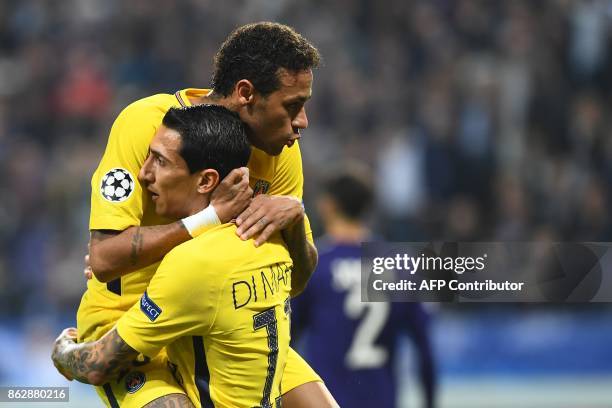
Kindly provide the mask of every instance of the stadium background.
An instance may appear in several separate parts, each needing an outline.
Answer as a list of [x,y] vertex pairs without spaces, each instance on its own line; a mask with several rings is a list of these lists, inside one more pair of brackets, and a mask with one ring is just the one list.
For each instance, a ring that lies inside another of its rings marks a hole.
[[[319,180],[332,164],[354,159],[370,167],[379,199],[371,223],[390,240],[612,240],[610,184],[612,180],[612,68],[611,37],[612,1],[501,1],[451,0],[407,1],[254,1],[68,0],[61,1],[7,0],[0,2],[0,346],[0,385],[64,385],[49,361],[52,340],[63,327],[74,324],[74,314],[85,285],[81,270],[88,237],[89,183],[116,113],[131,101],[150,94],[209,84],[213,54],[226,35],[239,24],[269,19],[292,25],[320,48],[326,63],[315,73],[314,96],[308,107],[310,124],[302,143],[306,181],[305,202],[317,233],[321,231],[313,206]],[[432,332],[440,381],[440,407],[612,407],[612,311],[609,305],[484,305],[442,305],[437,308]],[[400,370],[404,375],[403,405],[413,408],[419,399],[410,347],[406,346]],[[96,396],[87,387],[71,384],[73,407]]]

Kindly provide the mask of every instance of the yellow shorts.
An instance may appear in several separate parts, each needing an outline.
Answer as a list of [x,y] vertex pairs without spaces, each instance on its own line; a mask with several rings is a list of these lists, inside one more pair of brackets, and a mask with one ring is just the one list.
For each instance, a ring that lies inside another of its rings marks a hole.
[[[168,365],[167,357],[164,350],[149,363],[134,362],[131,369],[116,380],[101,387],[95,387],[98,394],[104,403],[111,408],[119,407],[132,408],[141,407],[154,400],[166,395],[185,392],[176,381],[171,369]],[[281,382],[281,389],[283,394],[303,384],[315,381],[323,381],[301,356],[290,347],[287,362]]]
[[289,348],[287,357],[287,361],[282,379],[281,380],[281,392],[283,394],[303,384],[315,381],[323,382],[321,378],[298,353],[293,348]]
[[[141,407],[158,398],[169,394],[185,392],[175,379],[168,363],[167,355],[164,348],[161,353],[146,364],[135,362],[131,370],[119,378],[101,387],[95,387],[97,392],[106,405],[112,407]],[[86,301],[87,292],[77,312],[77,325],[79,342],[87,342],[96,341],[113,328],[124,311],[100,307],[99,302]],[[286,365],[281,382],[281,390],[283,394],[303,384],[315,381],[323,382],[321,378],[295,350],[289,348]]]
[[114,408],[118,407],[125,408],[139,408],[163,396],[176,393],[185,394],[184,390],[176,381],[172,371],[168,364],[167,356],[163,351],[150,361],[134,361],[129,369],[119,375],[117,379],[110,382],[101,387],[95,387],[98,394],[104,403],[109,407]]
[[[149,361],[142,358],[133,362],[129,370],[123,373],[116,379],[100,387],[94,387],[102,400],[106,405],[112,408],[116,407],[139,408],[156,399],[166,395],[177,393],[186,394],[182,387],[178,384],[169,365],[165,348],[158,355]],[[89,342],[96,341],[114,327],[117,321],[124,312],[120,310],[103,308],[87,299],[87,291],[77,313],[77,326],[79,342]]]

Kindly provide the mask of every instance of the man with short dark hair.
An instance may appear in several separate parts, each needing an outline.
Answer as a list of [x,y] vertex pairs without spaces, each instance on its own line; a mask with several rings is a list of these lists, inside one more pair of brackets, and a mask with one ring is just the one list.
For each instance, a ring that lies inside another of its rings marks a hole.
[[[163,347],[167,347],[170,365],[176,367],[175,376],[195,406],[215,407],[271,407],[280,396],[280,383],[289,345],[289,299],[292,262],[283,240],[278,235],[257,248],[235,235],[236,224],[226,223],[176,247],[165,256],[140,301],[120,318],[116,327],[96,342],[75,344],[74,337],[60,337],[53,352],[54,361],[63,374],[87,383],[101,385],[116,378],[140,353],[153,358]],[[174,218],[187,217],[200,211],[209,204],[212,191],[231,170],[246,165],[250,155],[250,148],[242,123],[236,115],[221,106],[203,105],[169,110],[150,144],[150,153],[138,177],[151,195],[157,214]],[[174,400],[185,404],[189,401],[183,394],[174,394]],[[205,256],[205,249],[214,250],[215,257]],[[252,295],[259,288],[260,296]],[[134,383],[130,386],[134,389],[140,384]]]
[[[315,267],[317,258],[310,227],[302,206],[303,178],[299,145],[300,131],[309,125],[304,106],[311,95],[312,71],[319,63],[319,51],[293,29],[280,24],[264,22],[243,26],[234,31],[222,46],[215,60],[215,89],[185,89],[172,94],[159,94],[136,101],[123,110],[113,124],[104,156],[92,178],[90,262],[95,279],[90,279],[77,314],[78,341],[95,341],[109,331],[126,311],[139,300],[163,256],[173,248],[213,226],[236,218],[237,233],[243,240],[254,239],[254,245],[259,246],[279,232],[287,245],[293,262],[291,295],[296,295],[303,290]],[[148,145],[169,108],[202,104],[221,105],[238,114],[247,127],[247,136],[253,147],[247,169],[234,169],[211,195],[211,205],[199,212],[177,221],[155,215],[150,197],[134,179],[147,157]],[[286,407],[312,406],[317,407],[331,406],[333,401],[318,375],[291,349],[282,381],[283,403]],[[150,401],[175,391],[167,374],[166,363],[163,352],[143,366],[141,361],[134,363],[147,377],[144,386],[133,393],[125,393],[127,385],[116,380],[96,389],[106,405],[127,404],[138,394],[147,394]],[[251,200],[251,188],[256,196]],[[206,255],[215,258],[215,252]]]
[[[395,374],[400,337],[405,333],[409,333],[416,346],[424,397],[424,407],[431,408],[435,407],[435,375],[432,352],[428,332],[429,316],[419,303],[361,302],[361,242],[374,240],[366,222],[369,208],[373,200],[373,191],[366,172],[348,164],[343,170],[335,172],[323,182],[323,192],[317,201],[319,211],[326,234],[318,240],[320,255],[319,263],[308,290],[294,302],[294,332],[298,338],[302,335],[305,340],[304,351],[313,367],[326,379],[327,385],[340,405],[348,407],[398,407],[398,378]],[[330,330],[336,334],[330,338]]]

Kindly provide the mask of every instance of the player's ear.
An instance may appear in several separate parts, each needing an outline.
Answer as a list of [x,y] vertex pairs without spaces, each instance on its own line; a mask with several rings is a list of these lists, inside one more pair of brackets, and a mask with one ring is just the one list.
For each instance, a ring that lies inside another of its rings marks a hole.
[[197,189],[198,193],[202,194],[206,194],[211,193],[214,189],[219,183],[220,179],[219,174],[216,170],[212,169],[205,169],[200,172],[198,179]]
[[255,88],[253,84],[248,79],[242,79],[237,82],[235,86],[234,91],[238,98],[238,102],[240,106],[244,106],[252,104],[254,102]]

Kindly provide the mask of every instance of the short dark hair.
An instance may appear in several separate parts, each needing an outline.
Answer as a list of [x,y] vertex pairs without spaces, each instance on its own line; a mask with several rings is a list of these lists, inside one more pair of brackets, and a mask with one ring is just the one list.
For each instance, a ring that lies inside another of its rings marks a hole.
[[317,49],[308,41],[290,27],[281,24],[269,22],[260,22],[242,26],[233,31],[221,46],[215,57],[215,66],[212,81],[214,92],[223,96],[229,96],[238,80],[245,79],[251,81],[258,92],[265,96],[280,88],[280,81],[278,75],[279,68],[283,68],[291,72],[297,72],[318,67],[320,55]]
[[373,200],[373,190],[368,178],[364,175],[354,169],[347,169],[335,173],[324,181],[323,186],[324,193],[330,197],[336,205],[341,214],[352,220],[360,220],[371,207]]
[[182,108],[169,108],[162,121],[163,125],[178,132],[181,136],[181,145],[179,153],[186,163],[191,174],[206,168],[215,169],[223,179],[231,170],[247,165],[250,156],[251,148],[246,135],[245,126],[237,114],[221,106],[215,105],[200,105]]

